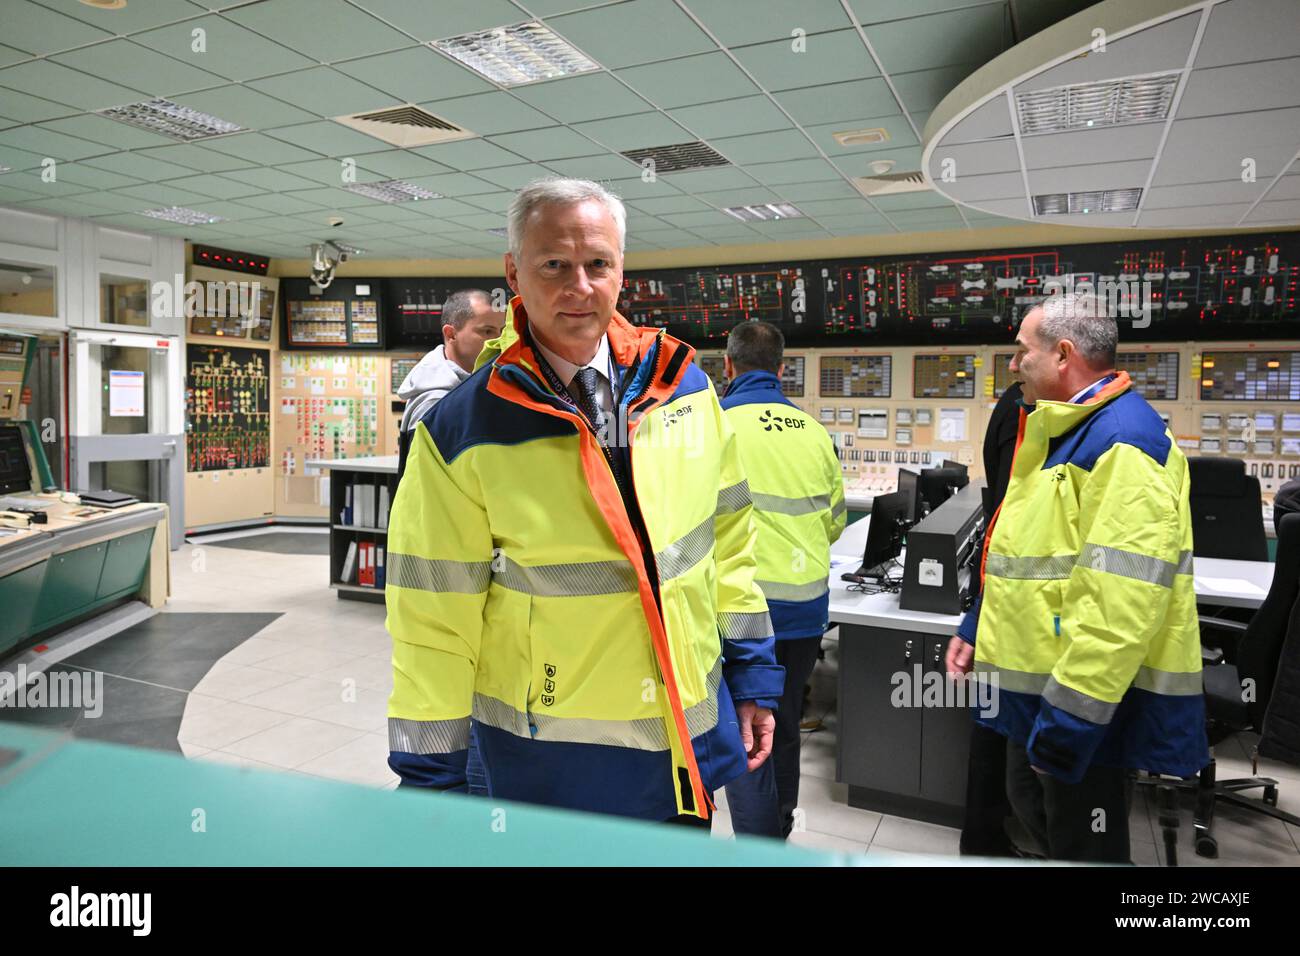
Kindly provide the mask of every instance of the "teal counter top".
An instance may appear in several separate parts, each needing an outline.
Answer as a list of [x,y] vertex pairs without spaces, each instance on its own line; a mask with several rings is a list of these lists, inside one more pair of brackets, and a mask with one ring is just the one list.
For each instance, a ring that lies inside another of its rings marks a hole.
[[761,840],[718,840],[685,829],[457,795],[379,790],[292,774],[231,767],[155,751],[80,740],[0,720],[0,864],[7,866],[449,866],[825,866],[866,864],[866,857],[813,852]]

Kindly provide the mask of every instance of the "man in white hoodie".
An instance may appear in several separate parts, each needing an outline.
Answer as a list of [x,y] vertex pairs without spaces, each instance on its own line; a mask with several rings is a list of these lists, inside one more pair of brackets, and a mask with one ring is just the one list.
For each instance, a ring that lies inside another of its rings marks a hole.
[[400,425],[401,433],[409,433],[426,413],[441,399],[470,375],[484,342],[500,335],[504,326],[505,312],[492,311],[490,295],[482,289],[466,289],[450,294],[442,309],[444,343],[423,357],[402,382],[397,395],[407,402]]

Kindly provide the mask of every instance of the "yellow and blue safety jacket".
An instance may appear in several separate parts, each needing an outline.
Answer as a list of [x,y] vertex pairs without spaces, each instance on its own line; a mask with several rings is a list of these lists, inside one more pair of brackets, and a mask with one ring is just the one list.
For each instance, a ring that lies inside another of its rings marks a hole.
[[1192,569],[1192,539],[1187,462],[1159,415],[1131,388],[1128,374],[1121,372],[1072,403],[1043,401],[1022,410],[1008,491],[985,536],[983,596],[964,618],[958,635],[975,645],[975,678],[989,684],[998,706],[975,713],[982,723],[1027,747],[1031,763],[1066,781],[1077,782],[1092,763],[1183,776],[1193,775],[1208,763],[1199,633]]
[[823,426],[784,397],[778,377],[767,371],[748,371],[731,382],[721,403],[736,434],[759,531],[757,548],[758,582],[766,597],[777,640],[821,636],[828,622],[829,545],[844,531],[846,514],[841,468],[832,440]]
[[[707,376],[692,363],[693,349],[659,330],[636,329],[615,313],[607,331],[617,381],[613,392],[630,441],[603,449],[583,416],[549,386],[533,349],[519,297],[510,304],[515,336],[418,424],[390,520],[386,600],[393,645],[394,688],[389,703],[390,766],[410,785],[463,790],[468,736],[473,720],[492,796],[658,820],[685,813],[708,818],[711,792],[747,770],[733,700],[774,708],[784,686],[767,606],[755,580],[753,508],[732,432]],[[620,472],[630,476],[630,494],[621,493],[607,454],[623,455]]]

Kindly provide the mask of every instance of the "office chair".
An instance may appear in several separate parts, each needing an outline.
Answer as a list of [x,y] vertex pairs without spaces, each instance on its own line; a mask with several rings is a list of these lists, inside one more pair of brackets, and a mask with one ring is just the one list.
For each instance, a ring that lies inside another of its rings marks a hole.
[[[1274,686],[1284,646],[1300,647],[1300,514],[1286,516],[1279,524],[1277,560],[1270,590],[1249,623],[1207,616],[1200,617],[1203,649],[1203,682],[1207,716],[1207,734],[1211,748],[1239,731],[1262,729],[1274,698]],[[1143,785],[1155,786],[1158,792],[1173,789],[1195,792],[1194,828],[1195,848],[1198,856],[1217,857],[1217,841],[1212,832],[1215,805],[1220,800],[1300,826],[1300,817],[1277,808],[1277,780],[1262,776],[1217,781],[1214,757],[1197,777],[1180,782],[1156,777],[1138,781]],[[1241,793],[1262,788],[1262,801],[1249,799]],[[1161,821],[1168,842],[1168,824],[1162,812]],[[1290,702],[1291,698],[1284,694],[1277,703]]]
[[1194,553],[1195,557],[1264,561],[1269,560],[1263,519],[1261,490],[1258,478],[1246,475],[1244,462],[1236,459],[1200,457],[1189,457],[1188,462],[1190,481],[1190,501],[1193,525]]

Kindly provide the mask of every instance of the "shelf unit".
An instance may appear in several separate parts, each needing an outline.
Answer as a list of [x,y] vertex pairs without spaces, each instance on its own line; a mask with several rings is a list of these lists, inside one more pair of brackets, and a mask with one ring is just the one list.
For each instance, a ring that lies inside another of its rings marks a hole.
[[[345,460],[330,463],[330,587],[340,599],[383,602],[384,588],[365,586],[358,584],[359,558],[355,560],[351,580],[343,581],[342,574],[349,545],[369,543],[387,551],[387,528],[370,525],[344,524],[339,519],[344,509],[348,489],[363,486],[375,487],[376,507],[379,503],[379,487],[387,487],[390,507],[397,488],[396,459],[394,455],[390,469],[386,459],[364,458],[351,463]],[[355,507],[356,493],[354,489],[353,498]]]

